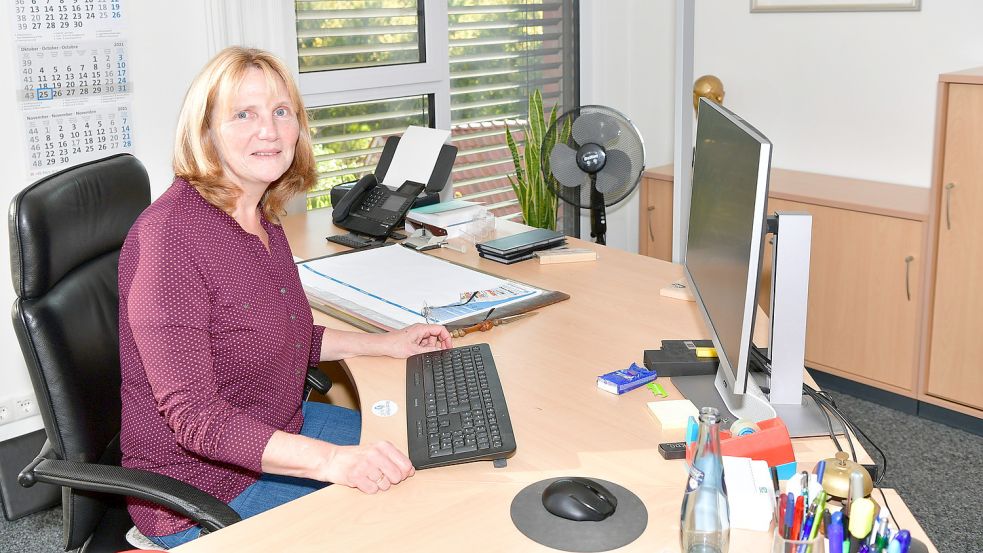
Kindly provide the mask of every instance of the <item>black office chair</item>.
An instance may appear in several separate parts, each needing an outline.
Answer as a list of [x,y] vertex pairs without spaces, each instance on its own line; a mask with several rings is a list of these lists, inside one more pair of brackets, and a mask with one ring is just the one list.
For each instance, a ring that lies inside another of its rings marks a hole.
[[[149,178],[142,164],[131,155],[122,154],[70,168],[35,182],[16,196],[10,205],[9,228],[12,278],[17,294],[12,313],[14,327],[30,374],[48,439],[39,456],[18,475],[22,486],[42,482],[62,486],[64,549],[87,553],[112,552],[131,548],[124,536],[132,525],[122,495],[152,501],[190,518],[210,532],[241,520],[238,514],[221,501],[181,481],[153,473],[120,467],[119,437],[121,422],[117,266],[120,249],[131,225],[150,201]],[[331,383],[322,375],[309,373],[308,382],[324,394]]]

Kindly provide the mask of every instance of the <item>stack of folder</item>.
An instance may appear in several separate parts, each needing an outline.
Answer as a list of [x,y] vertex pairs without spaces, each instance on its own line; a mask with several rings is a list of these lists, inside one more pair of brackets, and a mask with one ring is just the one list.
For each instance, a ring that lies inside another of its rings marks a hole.
[[480,257],[502,263],[509,264],[532,258],[536,251],[552,248],[566,243],[566,237],[558,232],[545,229],[536,229],[510,236],[476,244]]

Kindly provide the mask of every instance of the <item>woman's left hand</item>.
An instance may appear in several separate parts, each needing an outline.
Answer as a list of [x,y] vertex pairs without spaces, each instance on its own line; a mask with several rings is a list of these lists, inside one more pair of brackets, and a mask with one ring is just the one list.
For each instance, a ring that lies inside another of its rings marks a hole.
[[397,331],[392,331],[382,336],[386,343],[386,355],[396,358],[405,358],[416,354],[444,349],[452,348],[452,339],[447,329],[441,325],[417,323]]

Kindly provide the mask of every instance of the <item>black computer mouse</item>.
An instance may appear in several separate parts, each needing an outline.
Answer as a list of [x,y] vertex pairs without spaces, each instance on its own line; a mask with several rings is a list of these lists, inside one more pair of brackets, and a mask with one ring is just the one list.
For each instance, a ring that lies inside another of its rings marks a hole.
[[603,486],[592,480],[578,477],[560,478],[547,486],[542,495],[542,502],[547,511],[556,516],[573,521],[600,521],[605,519],[615,512],[617,505],[617,498]]

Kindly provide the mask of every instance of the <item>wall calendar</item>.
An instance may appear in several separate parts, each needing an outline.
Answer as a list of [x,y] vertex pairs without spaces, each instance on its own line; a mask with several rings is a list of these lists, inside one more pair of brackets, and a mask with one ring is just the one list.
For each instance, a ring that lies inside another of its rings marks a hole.
[[130,102],[132,91],[122,1],[90,0],[10,0],[13,11],[16,93],[22,116],[29,178],[37,178],[77,164],[133,149]]

